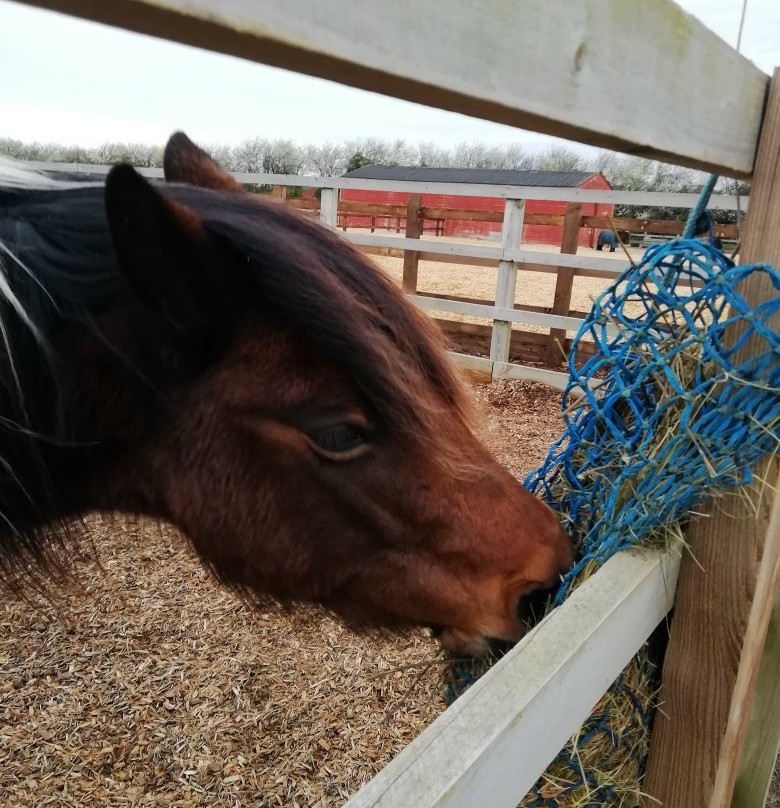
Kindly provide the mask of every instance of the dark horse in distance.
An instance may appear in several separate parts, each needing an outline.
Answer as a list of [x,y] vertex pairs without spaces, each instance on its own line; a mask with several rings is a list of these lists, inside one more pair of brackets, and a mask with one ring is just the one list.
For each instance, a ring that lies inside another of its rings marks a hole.
[[571,561],[571,550],[554,514],[501,468],[471,432],[467,397],[446,355],[436,329],[383,274],[336,234],[282,206],[248,194],[183,134],[176,134],[165,149],[165,183],[152,184],[127,165],[114,167],[103,184],[66,183],[8,164],[0,184],[0,575],[16,587],[63,561],[69,544],[56,531],[66,520],[96,509],[146,515],[176,524],[219,578],[251,597],[271,596],[280,602],[318,602],[354,625],[432,626],[450,651],[481,652],[490,638],[514,640],[523,634],[522,605],[528,593],[553,585]]

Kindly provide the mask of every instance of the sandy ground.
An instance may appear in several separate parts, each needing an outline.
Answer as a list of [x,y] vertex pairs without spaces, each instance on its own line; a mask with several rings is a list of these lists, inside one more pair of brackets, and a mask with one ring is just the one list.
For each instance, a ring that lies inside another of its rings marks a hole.
[[[421,294],[430,293],[485,299],[491,301],[495,299],[497,268],[427,261],[420,261],[418,267],[418,289]],[[514,304],[552,307],[557,276],[553,273],[537,272],[521,270],[518,275]],[[572,290],[571,311],[589,311],[595,296],[606,288],[610,280],[599,278],[575,277]],[[400,283],[403,263],[402,259],[383,256],[370,256],[374,262]],[[602,252],[586,247],[580,247],[578,255],[608,258],[615,261],[620,268],[628,264],[625,254],[620,251],[614,253]],[[440,313],[447,319],[480,324],[491,324],[490,320],[473,316],[448,313]],[[559,253],[559,246],[529,242],[522,244],[524,248],[540,252]],[[483,245],[496,245],[492,240],[473,238],[437,238],[442,240]],[[515,324],[512,328],[549,334],[549,329],[536,325]],[[636,262],[641,258],[642,249],[630,248],[629,253]]]

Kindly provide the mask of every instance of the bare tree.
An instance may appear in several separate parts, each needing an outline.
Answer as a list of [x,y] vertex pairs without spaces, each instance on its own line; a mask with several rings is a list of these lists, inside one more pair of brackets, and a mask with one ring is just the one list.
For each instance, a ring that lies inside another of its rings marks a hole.
[[346,169],[347,160],[343,146],[328,142],[320,146],[310,145],[306,148],[306,173],[310,172],[320,176],[337,176],[343,174]]
[[540,154],[535,161],[536,167],[540,170],[575,171],[584,169],[585,162],[581,154],[564,146],[555,145],[550,147]]

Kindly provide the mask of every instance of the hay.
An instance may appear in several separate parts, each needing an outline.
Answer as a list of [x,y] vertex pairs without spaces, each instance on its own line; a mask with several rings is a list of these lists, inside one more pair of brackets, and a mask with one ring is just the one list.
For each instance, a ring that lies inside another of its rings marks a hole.
[[[584,557],[565,578],[556,596],[559,602],[591,575],[616,551],[629,546],[682,547],[682,520],[703,497],[722,497],[742,484],[742,496],[762,498],[766,482],[752,479],[751,465],[780,448],[780,377],[776,360],[780,339],[768,324],[780,305],[780,297],[751,312],[737,290],[751,272],[765,273],[780,291],[780,275],[764,265],[737,268],[720,254],[693,241],[684,241],[647,251],[642,265],[625,273],[597,302],[579,337],[590,329],[598,346],[597,355],[578,371],[574,367],[575,342],[570,370],[582,389],[605,366],[611,369],[601,397],[590,395],[575,406],[563,439],[553,446],[542,468],[527,479],[526,484],[560,506],[563,522]],[[651,653],[645,645],[521,805],[530,808],[573,808],[639,805],[655,693]],[[754,357],[740,360],[732,346],[734,334],[749,334],[757,346]],[[620,334],[613,338],[601,330],[610,321]],[[626,304],[642,303],[644,314],[639,318]],[[688,281],[696,276],[705,281],[698,293]]]
[[287,613],[274,609],[255,613],[215,584],[191,556],[182,538],[166,527],[95,519],[88,525],[100,550],[100,566],[86,557],[77,563],[79,586],[58,595],[56,604],[34,610],[20,600],[3,603],[0,627],[0,803],[4,806],[160,806],[339,806],[440,713],[436,643],[417,632],[400,638],[356,637],[314,608]]

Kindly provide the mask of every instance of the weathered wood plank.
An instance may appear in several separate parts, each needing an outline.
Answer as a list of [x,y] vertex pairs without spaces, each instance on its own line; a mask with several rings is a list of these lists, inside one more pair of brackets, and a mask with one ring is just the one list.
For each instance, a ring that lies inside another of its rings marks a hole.
[[[511,338],[511,321],[500,316],[499,310],[514,309],[517,274],[518,267],[516,263],[504,257],[499,263],[496,284],[496,317],[493,323],[493,332],[491,337],[490,358],[495,361],[508,362]],[[502,230],[502,256],[507,249],[519,246],[522,240],[525,205],[524,201],[519,199],[506,199]]]
[[[432,106],[582,142],[744,177],[751,173],[767,81],[766,76],[693,17],[668,0],[639,4],[616,0],[546,0],[451,0],[444,16],[438,0],[397,0],[382,7],[382,12],[361,0],[325,0],[297,6],[295,14],[276,0],[223,0],[218,4],[205,0],[26,0],[37,5]],[[643,70],[632,73],[629,92],[642,104],[627,103],[626,64],[642,64]],[[611,115],[603,115],[603,99],[610,99]]]
[[558,253],[550,253],[518,248],[491,246],[426,239],[408,239],[395,236],[355,233],[347,233],[342,236],[357,246],[384,247],[416,251],[444,256],[461,256],[498,261],[504,260],[532,266],[535,272],[537,267],[553,267],[552,271],[557,271],[558,266],[570,267],[574,269],[603,270],[613,275],[624,271],[626,265],[621,260],[593,255],[566,255]]
[[454,352],[449,353],[452,360],[466,378],[477,383],[488,384],[492,381],[493,363],[490,359]]
[[485,805],[494,808],[511,808],[522,797],[584,719],[600,697],[671,607],[679,560],[673,555],[634,551],[618,554],[545,620],[347,803],[346,808],[469,808]]
[[735,783],[731,808],[742,808],[765,805],[772,774],[780,745],[777,729],[780,724],[780,625],[780,587],[776,592],[774,606],[768,629],[764,653],[758,675],[755,694],[746,731],[745,742]]
[[[423,230],[423,222],[421,214],[421,197],[414,195],[409,198],[406,209],[406,220],[405,239],[419,239]],[[411,250],[405,250],[403,256],[402,287],[405,292],[412,294],[416,292],[417,286],[419,252]]]
[[[730,804],[762,651],[780,574],[780,500],[776,483],[780,478],[780,459],[761,464],[756,473],[769,484],[757,509],[741,498],[731,497],[707,519],[698,519],[688,532],[692,558],[686,558],[681,572],[677,603],[663,672],[662,689],[663,710],[656,718],[645,785],[646,793],[668,806],[684,805],[693,808],[725,808]],[[761,139],[753,187],[753,203],[746,223],[742,258],[746,263],[761,260],[780,266],[780,71],[775,72]],[[774,293],[768,279],[752,275],[739,291],[754,306]],[[764,728],[777,749],[780,722]],[[739,356],[748,357],[755,347],[748,343]],[[741,803],[739,808],[753,808],[761,803]],[[760,773],[768,781],[771,770]],[[780,331],[780,316],[773,326]]]
[[540,382],[560,390],[564,390],[568,384],[569,378],[568,374],[556,371],[533,367],[515,363],[501,362],[495,362],[493,368],[493,380],[523,380]]
[[575,317],[567,317],[517,308],[511,309],[499,306],[477,304],[458,299],[447,299],[439,297],[431,297],[419,295],[410,295],[410,300],[420,307],[430,310],[462,314],[478,317],[489,318],[502,322],[510,323],[520,323],[550,328],[557,328],[565,330],[576,331],[581,327],[583,320]]
[[[582,203],[567,203],[562,233],[560,253],[565,254],[577,254],[582,207]],[[557,274],[552,313],[559,315],[568,315],[570,309],[574,275],[573,268],[560,266]],[[563,349],[566,335],[564,330],[552,329],[550,333],[547,355],[547,362],[554,366],[560,365],[566,358]]]
[[321,193],[319,217],[322,224],[332,229],[336,229],[338,217],[338,201],[339,193],[338,189],[327,188],[323,188]]

